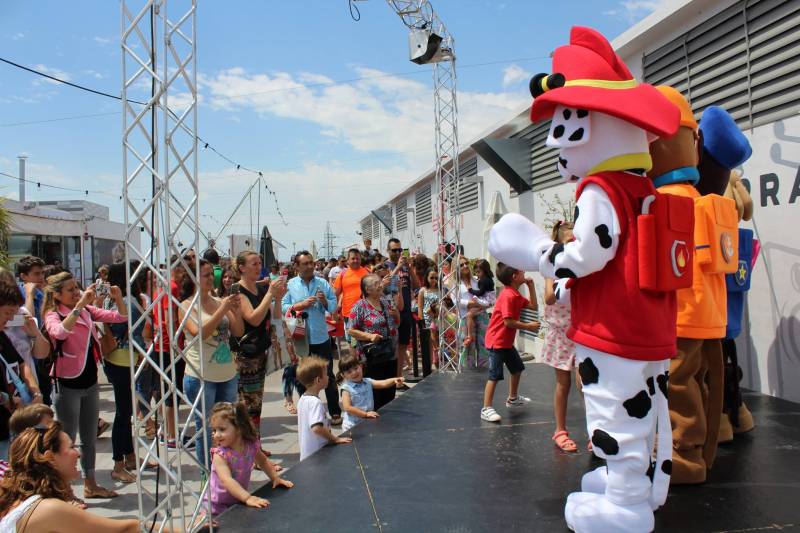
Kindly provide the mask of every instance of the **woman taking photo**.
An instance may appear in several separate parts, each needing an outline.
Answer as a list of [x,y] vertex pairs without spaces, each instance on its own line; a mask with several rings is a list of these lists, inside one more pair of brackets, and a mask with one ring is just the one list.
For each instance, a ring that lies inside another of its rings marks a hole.
[[[199,288],[192,283],[192,294],[182,302],[178,311],[181,323],[185,320],[187,311],[190,307],[194,293],[199,291],[200,316],[193,310],[185,324],[186,339],[185,344],[187,348],[185,354],[187,363],[184,379],[184,391],[190,402],[195,403],[202,387],[206,411],[210,413],[214,404],[218,402],[237,402],[238,382],[237,371],[230,346],[230,335],[241,336],[244,330],[241,314],[238,294],[234,294],[222,299],[213,296],[213,285],[214,277],[212,264],[200,259]],[[196,442],[196,451],[199,462],[205,465],[208,458],[205,451],[205,442],[201,434]],[[198,432],[203,428],[203,420],[200,414],[195,413],[195,421]],[[202,372],[201,366],[199,342],[195,340],[200,333],[200,324],[202,324]],[[211,443],[211,432],[206,420],[206,440]],[[198,401],[198,412],[201,405]]]
[[258,283],[262,268],[262,260],[258,253],[248,250],[240,253],[235,260],[241,278],[239,283],[241,316],[244,322],[244,334],[238,341],[238,350],[236,356],[236,364],[239,374],[238,392],[240,401],[244,403],[256,431],[260,436],[260,424],[265,378],[267,374],[278,369],[269,361],[268,354],[271,342],[269,327],[271,316],[281,317],[281,299],[286,291],[286,282],[279,279],[270,283],[268,288]]
[[237,281],[237,277],[234,270],[234,266],[228,266],[223,269],[221,280],[221,285],[216,291],[216,297],[223,298],[230,295],[230,290],[232,285]]
[[[116,410],[111,434],[114,465],[111,477],[123,483],[132,483],[136,481],[136,477],[131,471],[135,472],[136,466],[131,419],[133,411],[131,391],[131,365],[129,347],[132,340],[142,349],[146,346],[142,335],[144,327],[143,321],[130,333],[127,322],[111,325],[106,331],[113,335],[118,347],[105,357],[104,371],[113,388]],[[140,282],[144,275],[143,271],[131,282],[131,294],[127,295],[126,268],[125,263],[117,263],[109,267],[108,279],[110,284],[121,288],[125,305],[131,315],[131,323],[135,324],[141,317],[141,309],[145,309],[147,304],[142,295],[142,287]],[[132,263],[130,267],[131,274],[135,271],[138,263]],[[112,302],[110,308],[116,311],[116,305]]]
[[[117,520],[102,517],[85,511],[70,503],[73,498],[70,483],[80,477],[76,466],[81,453],[74,447],[72,439],[63,431],[60,422],[54,422],[48,428],[36,427],[27,429],[18,436],[11,447],[11,470],[0,482],[0,532],[33,532],[56,531],[66,533],[89,531],[118,532],[139,532],[139,521],[135,519]],[[93,426],[96,420],[90,420]]]
[[84,498],[106,498],[117,497],[117,493],[97,485],[95,478],[95,446],[99,413],[98,363],[101,359],[99,336],[94,322],[121,323],[127,321],[127,308],[118,286],[111,286],[109,294],[117,308],[116,311],[102,309],[88,304],[97,298],[94,283],[82,293],[71,273],[65,272],[47,278],[42,312],[46,330],[52,342],[56,344],[56,353],[52,372],[55,377],[53,406],[58,420],[63,424],[64,430],[72,441],[80,433],[82,450],[81,463],[85,479]]
[[[392,296],[384,294],[384,290],[391,281],[391,276],[387,276],[382,279],[376,274],[368,274],[361,279],[362,298],[352,306],[348,332],[356,341],[356,354],[366,363],[365,376],[377,380],[392,378],[396,376],[396,343],[398,339],[398,326],[403,303],[402,296],[399,291]],[[374,409],[377,410],[395,398],[396,387],[391,388],[374,390]]]

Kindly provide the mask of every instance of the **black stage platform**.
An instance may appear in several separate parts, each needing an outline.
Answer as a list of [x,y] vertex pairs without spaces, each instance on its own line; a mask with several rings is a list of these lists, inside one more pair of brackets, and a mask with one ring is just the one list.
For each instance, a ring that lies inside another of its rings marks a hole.
[[[221,516],[220,525],[226,531],[448,532],[567,531],[562,512],[567,494],[579,489],[581,474],[601,463],[585,450],[587,440],[581,398],[572,390],[568,426],[581,451],[577,454],[566,454],[553,447],[552,391],[555,383],[550,367],[530,363],[522,377],[521,393],[532,398],[529,408],[506,409],[503,403],[507,390],[505,383],[499,384],[495,404],[503,419],[500,425],[482,422],[479,417],[486,372],[467,372],[460,375],[434,374],[384,408],[378,421],[366,421],[353,430],[354,444],[325,448],[290,470],[286,477],[295,482],[295,489],[273,491],[268,485],[255,493],[272,501],[268,511],[237,506]],[[800,405],[750,392],[745,397],[758,425],[755,430],[720,448],[708,482],[701,486],[672,488],[666,506],[656,513],[656,531],[708,532],[800,531]]]

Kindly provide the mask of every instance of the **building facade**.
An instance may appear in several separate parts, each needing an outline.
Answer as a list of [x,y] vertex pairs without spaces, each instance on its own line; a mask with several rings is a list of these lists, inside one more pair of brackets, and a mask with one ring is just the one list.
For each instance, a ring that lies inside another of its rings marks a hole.
[[[772,395],[800,402],[800,388],[790,386],[800,382],[800,232],[793,231],[792,223],[800,222],[800,59],[800,2],[793,0],[683,0],[649,16],[611,42],[636,78],[655,85],[672,85],[688,98],[698,119],[709,105],[721,106],[731,113],[752,143],[753,155],[740,169],[754,202],[754,219],[743,226],[753,229],[762,246],[754,271],[744,320],[745,328],[737,341],[745,386]],[[508,211],[521,213],[544,227],[555,218],[552,210],[574,198],[574,186],[563,183],[556,169],[556,151],[545,146],[549,123],[530,124],[527,107],[511,120],[490,130],[461,150],[459,195],[461,244],[467,257],[485,256],[484,227],[493,214],[485,212],[490,198],[497,193]],[[434,176],[432,170],[373,210],[391,219],[391,231],[370,214],[359,220],[363,237],[372,237],[373,245],[383,250],[390,235],[400,238],[408,248],[430,255],[436,251],[437,212]]]

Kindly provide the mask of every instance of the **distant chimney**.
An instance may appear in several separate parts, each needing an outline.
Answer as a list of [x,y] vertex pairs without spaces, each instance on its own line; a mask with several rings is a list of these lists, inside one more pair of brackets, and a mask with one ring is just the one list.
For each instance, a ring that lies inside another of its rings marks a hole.
[[26,192],[25,180],[26,178],[26,162],[27,156],[21,155],[19,158],[19,201],[23,204],[26,200],[25,196]]

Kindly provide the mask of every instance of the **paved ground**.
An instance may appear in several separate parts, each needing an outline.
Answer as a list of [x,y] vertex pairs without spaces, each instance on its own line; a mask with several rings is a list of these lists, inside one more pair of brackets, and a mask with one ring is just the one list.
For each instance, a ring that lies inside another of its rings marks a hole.
[[[299,456],[296,415],[289,414],[283,405],[282,371],[277,371],[267,377],[265,388],[261,430],[263,447],[272,452],[271,459],[288,470],[298,462]],[[99,484],[116,491],[121,495],[117,498],[105,500],[96,499],[88,501],[90,511],[101,515],[119,518],[128,517],[136,517],[138,512],[138,497],[136,483],[124,484],[114,481],[110,476],[113,466],[111,443],[111,431],[110,429],[97,441],[96,476]],[[101,381],[100,406],[102,418],[109,422],[113,422],[114,412],[113,392],[101,370]],[[183,469],[183,479],[195,490],[199,490],[199,467],[190,464]],[[252,492],[266,482],[269,478],[262,472],[257,470],[252,473],[250,491]],[[143,477],[148,488],[155,489],[155,471],[148,471]],[[74,484],[75,494],[80,497],[83,493],[83,482]],[[320,398],[325,402],[325,396],[321,393]],[[295,402],[298,397],[295,391]],[[182,418],[186,418],[182,411]]]

